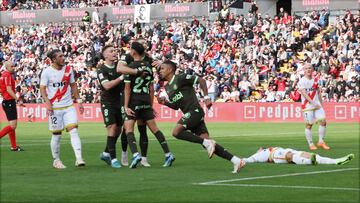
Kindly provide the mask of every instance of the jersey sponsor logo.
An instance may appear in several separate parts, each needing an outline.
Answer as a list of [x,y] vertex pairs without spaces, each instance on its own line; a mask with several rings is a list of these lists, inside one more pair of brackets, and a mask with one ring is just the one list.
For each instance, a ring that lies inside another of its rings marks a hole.
[[184,97],[182,93],[180,91],[179,93],[174,95],[171,99],[170,103],[174,103],[178,101]]
[[311,88],[305,88],[305,89],[308,93],[313,91],[315,89]]
[[61,82],[53,83],[53,86],[54,88],[61,87],[68,85],[68,82],[67,81],[63,81]]

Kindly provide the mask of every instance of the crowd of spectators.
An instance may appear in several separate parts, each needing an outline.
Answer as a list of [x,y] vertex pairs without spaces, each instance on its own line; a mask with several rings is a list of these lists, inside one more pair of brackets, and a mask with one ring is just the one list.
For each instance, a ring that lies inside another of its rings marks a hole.
[[[302,16],[291,16],[282,9],[277,16],[264,15],[255,3],[247,15],[235,15],[225,6],[219,13],[218,19],[212,20],[205,17],[193,17],[191,21],[183,21],[173,18],[161,23],[143,24],[130,20],[117,24],[110,22],[98,22],[87,19],[88,22],[67,23],[34,24],[27,28],[20,26],[0,26],[0,62],[11,59],[16,65],[17,94],[21,96],[24,102],[31,103],[41,102],[39,91],[39,73],[49,63],[45,55],[50,49],[59,48],[64,52],[68,63],[73,67],[77,74],[77,80],[82,98],[88,103],[99,103],[99,90],[96,78],[96,65],[101,48],[106,44],[114,44],[119,50],[119,56],[128,52],[129,43],[133,38],[142,37],[148,41],[148,54],[157,60],[170,59],[179,64],[179,71],[202,76],[206,79],[210,96],[213,101],[224,102],[283,102],[300,101],[300,95],[297,89],[297,82],[304,73],[304,63],[311,63],[315,70],[315,74],[320,78],[319,83],[324,101],[341,102],[359,102],[360,92],[359,88],[360,70],[359,39],[360,11],[355,14],[348,10],[344,16],[338,16],[330,23],[329,12],[325,10],[309,12]],[[155,90],[161,90],[161,81],[155,76]],[[198,90],[199,99],[202,93]]]
[[0,0],[0,11],[8,11],[21,10],[50,9],[74,8],[98,7],[107,6],[116,6],[131,5],[148,4],[171,3],[175,3],[198,2],[202,2],[205,0]]

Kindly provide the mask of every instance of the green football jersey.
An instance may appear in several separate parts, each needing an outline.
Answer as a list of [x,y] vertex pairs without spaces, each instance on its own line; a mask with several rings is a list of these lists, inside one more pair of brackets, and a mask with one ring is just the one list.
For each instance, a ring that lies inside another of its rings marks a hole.
[[122,75],[116,71],[116,63],[115,65],[110,67],[110,66],[103,64],[105,65],[100,66],[97,71],[97,78],[100,84],[101,92],[101,102],[104,103],[120,103],[122,100],[122,96],[124,88],[124,83],[122,82],[115,87],[111,88],[112,89],[106,90],[104,89],[103,84],[108,81],[110,81],[116,79]]
[[169,104],[176,109],[180,108],[182,112],[187,112],[190,110],[201,109],[200,105],[193,86],[198,83],[198,76],[184,74],[180,74],[178,75],[174,75],[170,82],[165,86],[165,90],[169,98]]

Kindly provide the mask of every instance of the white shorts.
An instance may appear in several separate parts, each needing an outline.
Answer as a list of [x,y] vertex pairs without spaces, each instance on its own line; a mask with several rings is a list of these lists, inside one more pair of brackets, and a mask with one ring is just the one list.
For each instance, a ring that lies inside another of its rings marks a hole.
[[325,117],[325,112],[323,108],[321,108],[319,109],[307,111],[304,111],[303,113],[304,119],[307,124],[313,124],[321,120],[325,120],[326,116]]
[[273,152],[273,157],[272,155],[273,162],[279,164],[284,163],[288,163],[286,159],[286,154],[289,152],[295,153],[296,151],[292,149],[286,148],[288,149],[280,148],[276,148]]
[[265,149],[263,149],[254,154],[250,157],[248,158],[252,159],[253,162],[259,163],[263,163],[268,162],[270,154],[270,150],[267,148]]
[[55,110],[53,115],[49,116],[49,130],[52,132],[58,132],[64,130],[64,128],[66,128],[73,125],[77,125],[78,122],[76,109],[75,108],[74,106],[70,106],[63,109]]

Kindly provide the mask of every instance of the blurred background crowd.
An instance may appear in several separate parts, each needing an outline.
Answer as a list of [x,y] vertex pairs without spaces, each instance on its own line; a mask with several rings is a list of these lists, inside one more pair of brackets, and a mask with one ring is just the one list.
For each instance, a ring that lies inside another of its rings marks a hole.
[[0,0],[0,11],[15,10],[21,10],[26,9],[30,10],[41,9],[51,9],[74,8],[97,7],[106,6],[115,6],[130,5],[166,3],[175,3],[198,2],[202,2],[205,0]]
[[[0,26],[0,63],[10,59],[16,66],[16,91],[25,103],[42,103],[39,91],[39,73],[47,65],[46,54],[51,49],[58,48],[62,50],[67,58],[67,62],[75,69],[81,96],[86,103],[99,103],[99,90],[96,78],[96,66],[98,59],[98,54],[105,44],[114,44],[119,50],[119,56],[126,54],[131,40],[140,36],[148,41],[148,54],[157,60],[171,59],[179,65],[179,71],[201,76],[206,79],[211,99],[217,102],[285,102],[300,101],[300,95],[297,89],[297,83],[304,73],[304,63],[311,63],[319,80],[323,101],[340,102],[359,102],[360,57],[359,41],[360,11],[353,13],[349,10],[345,15],[337,16],[330,23],[328,10],[319,10],[306,13],[302,16],[292,16],[281,9],[278,15],[272,16],[265,14],[254,4],[246,15],[234,15],[226,5],[221,9],[217,18],[211,20],[204,17],[193,17],[191,21],[185,21],[174,18],[150,24],[142,24],[131,19],[120,22],[101,21],[95,8],[93,13],[88,12],[80,23],[63,23],[33,24],[27,27],[14,25],[10,26]],[[128,1],[110,0],[80,0],[24,1],[24,5],[12,0],[0,0],[1,10],[56,8],[133,4],[144,3],[139,0]],[[156,74],[154,84],[157,91],[161,90],[161,82]],[[198,90],[199,99],[202,93]]]

